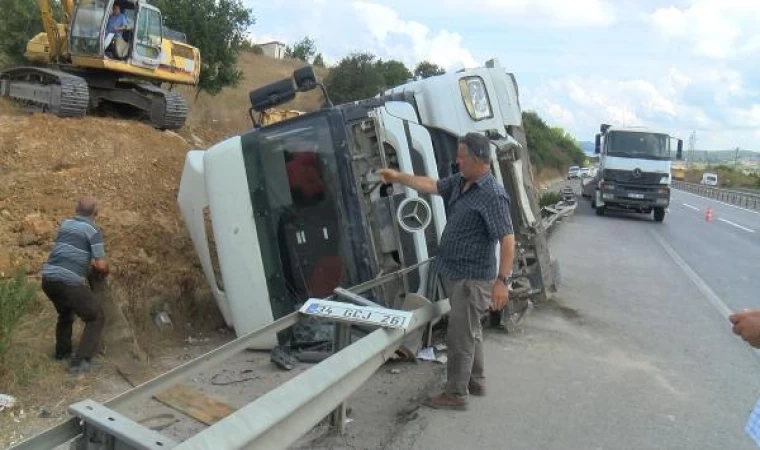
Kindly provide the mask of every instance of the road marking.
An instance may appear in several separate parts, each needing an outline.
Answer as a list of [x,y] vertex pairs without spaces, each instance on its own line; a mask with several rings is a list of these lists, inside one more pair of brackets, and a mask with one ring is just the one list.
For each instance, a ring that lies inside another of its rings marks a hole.
[[731,309],[724,302],[707,284],[678,254],[659,234],[652,230],[650,231],[661,246],[671,257],[674,261],[683,271],[723,317],[727,319],[732,313]]
[[674,188],[673,189],[679,191],[677,192],[700,198],[701,199],[712,201],[723,205],[744,211],[756,214],[760,214],[760,212],[753,210],[751,210],[741,207],[706,197],[695,194],[682,190]]
[[699,208],[695,206],[685,203],[683,203],[683,206],[687,207],[694,210],[699,211]]
[[[663,249],[668,253],[673,260],[691,280],[723,318],[728,321],[729,317],[733,312],[725,303],[671,246],[663,239],[664,238],[652,229],[650,232]],[[760,358],[760,349],[756,349],[752,347],[748,346],[746,348],[750,350],[754,355]],[[729,320],[728,324],[731,325]]]
[[730,221],[722,218],[718,218],[719,221],[723,222],[743,230],[748,232],[755,233],[755,231]]

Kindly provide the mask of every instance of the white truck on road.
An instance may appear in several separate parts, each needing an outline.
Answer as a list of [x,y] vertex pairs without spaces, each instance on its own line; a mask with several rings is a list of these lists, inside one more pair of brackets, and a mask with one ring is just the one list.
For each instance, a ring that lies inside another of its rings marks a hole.
[[[620,127],[604,124],[600,125],[600,133],[596,135],[595,153],[600,155],[599,170],[596,177],[583,185],[583,197],[590,197],[597,215],[603,215],[609,208],[648,214],[654,212],[654,221],[663,222],[670,201],[671,167],[672,152],[671,145],[672,138],[669,133],[638,127]],[[675,157],[681,160],[683,141],[678,139]]]

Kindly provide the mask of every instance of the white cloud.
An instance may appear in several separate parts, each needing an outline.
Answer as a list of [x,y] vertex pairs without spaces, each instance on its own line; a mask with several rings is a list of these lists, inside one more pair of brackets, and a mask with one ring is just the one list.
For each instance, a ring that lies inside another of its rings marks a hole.
[[359,18],[368,29],[374,40],[373,47],[383,53],[401,60],[411,67],[421,60],[428,60],[449,69],[462,66],[473,67],[478,65],[470,51],[463,47],[461,35],[443,29],[433,33],[427,26],[415,21],[406,21],[401,19],[395,10],[380,4],[363,1],[355,1],[352,6]]
[[688,42],[695,54],[717,59],[723,59],[739,55],[755,53],[760,49],[760,36],[755,25],[760,18],[760,2],[753,0],[693,0],[687,7],[679,8],[672,6],[655,10],[651,15],[651,21],[664,38]]
[[365,0],[292,0],[288,2],[274,0],[270,3],[253,6],[259,22],[251,29],[251,34],[258,43],[267,40],[277,40],[290,44],[308,35],[314,39],[327,64],[333,64],[352,51],[368,51],[383,59],[393,59],[403,61],[411,70],[420,60],[429,60],[448,69],[475,66],[479,64],[465,45],[461,34],[442,28],[435,29],[417,21],[403,19],[396,9],[386,5]]
[[613,24],[616,20],[614,9],[611,2],[604,0],[575,0],[571,1],[561,0],[442,0],[441,7],[466,13],[490,17],[496,16],[505,21],[505,25],[509,26],[510,22],[517,21],[531,20],[555,27],[588,27],[607,26]]
[[760,102],[740,101],[752,96],[753,92],[747,89],[740,73],[729,69],[710,69],[688,75],[673,67],[658,82],[641,79],[618,79],[599,77],[570,77],[548,80],[530,91],[530,96],[523,101],[527,109],[533,109],[550,121],[569,130],[579,140],[591,140],[600,123],[634,126],[647,126],[668,131],[685,140],[691,130],[697,130],[702,148],[721,149],[737,145],[751,149],[757,142],[756,130],[760,128]]

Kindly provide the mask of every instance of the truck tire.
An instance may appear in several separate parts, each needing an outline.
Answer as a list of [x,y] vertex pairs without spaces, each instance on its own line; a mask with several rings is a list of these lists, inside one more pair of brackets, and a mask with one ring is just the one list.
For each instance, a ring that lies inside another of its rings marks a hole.
[[659,208],[654,208],[654,220],[657,222],[663,222],[665,215],[665,209],[663,208],[657,207]]

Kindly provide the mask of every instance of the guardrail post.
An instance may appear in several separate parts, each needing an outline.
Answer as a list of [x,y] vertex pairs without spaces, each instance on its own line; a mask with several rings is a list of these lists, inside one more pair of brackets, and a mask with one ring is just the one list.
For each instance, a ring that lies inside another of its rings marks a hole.
[[[335,327],[335,333],[333,343],[333,354],[337,353],[351,344],[351,324],[340,322],[336,322]],[[341,436],[345,435],[346,427],[347,411],[346,402],[344,401],[331,413],[331,425],[334,431]]]

